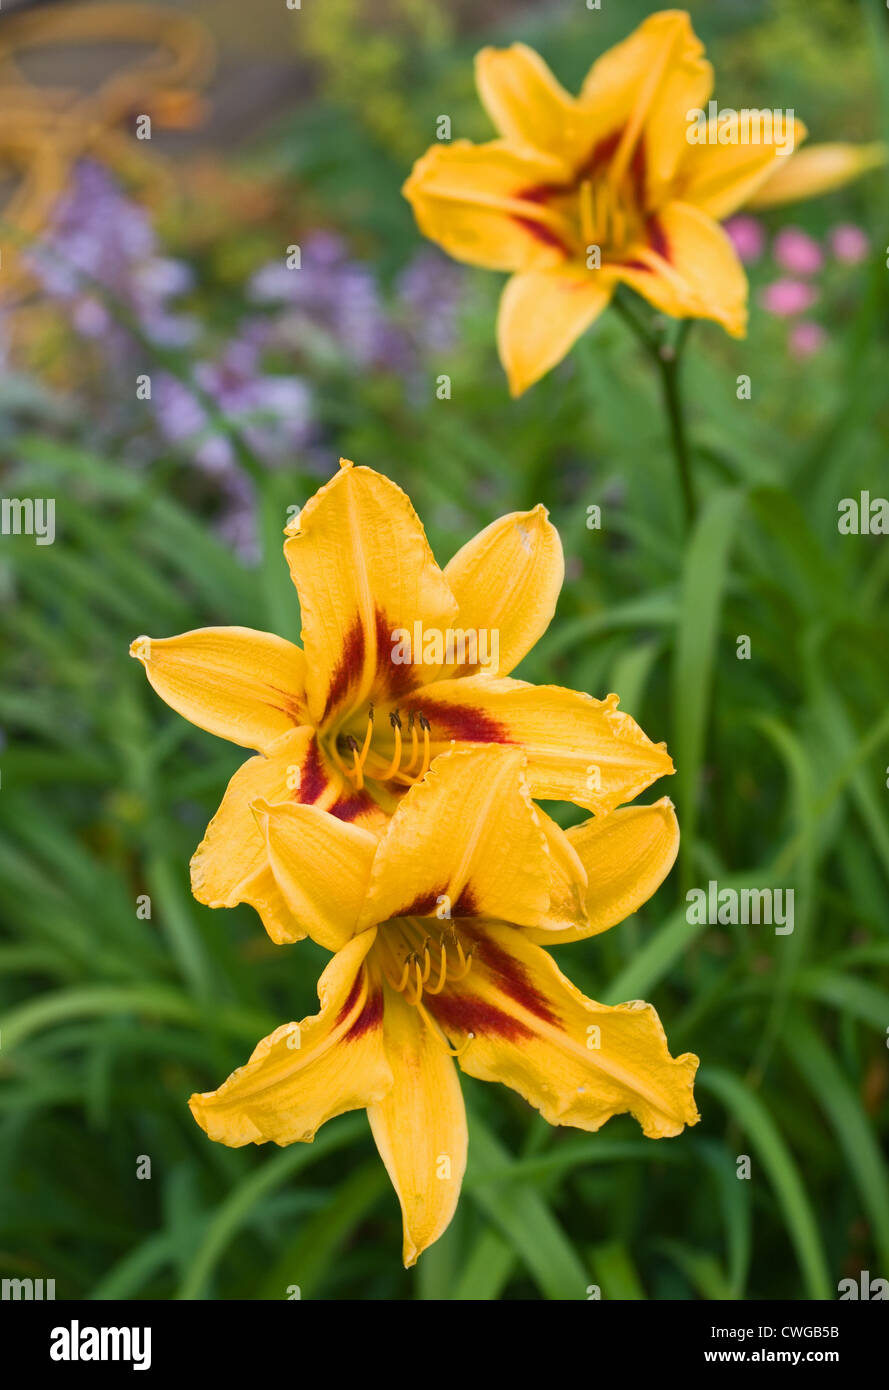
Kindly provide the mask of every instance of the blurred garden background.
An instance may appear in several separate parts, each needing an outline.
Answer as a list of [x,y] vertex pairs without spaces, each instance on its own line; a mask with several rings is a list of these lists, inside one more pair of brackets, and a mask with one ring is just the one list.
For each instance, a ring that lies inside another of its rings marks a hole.
[[[518,401],[510,401],[493,334],[501,276],[454,264],[421,238],[399,188],[446,113],[457,137],[492,135],[473,88],[472,55],[484,43],[530,42],[574,91],[595,57],[658,7],[639,3],[401,0],[195,1],[153,19],[144,6],[104,6],[113,44],[71,4],[4,5],[0,26],[0,448],[3,497],[55,498],[55,542],[0,535],[0,915],[0,1273],[56,1279],[56,1298],[265,1298],[444,1299],[617,1299],[834,1299],[842,1278],[889,1276],[889,705],[889,537],[838,531],[841,499],[889,496],[887,182],[880,172],[818,200],[736,221],[731,230],[751,278],[751,325],[745,341],[700,322],[689,337],[683,380],[701,512],[687,530],[652,365],[616,313],[607,313],[564,363]],[[465,1078],[471,1156],[462,1203],[448,1234],[405,1273],[398,1207],[361,1113],[330,1122],[312,1145],[231,1151],[209,1142],[188,1113],[187,1096],[216,1086],[276,1025],[314,1012],[322,950],[271,945],[250,908],[213,912],[191,899],[187,862],[243,753],[189,726],[155,697],[126,651],[134,636],[240,623],[299,639],[299,612],[280,549],[286,516],[332,474],[340,454],[388,473],[410,493],[441,563],[498,514],[544,502],[563,538],[568,575],[553,625],[517,674],[620,698],[654,740],[666,739],[679,772],[651,791],[675,800],[683,836],[679,864],[641,914],[560,956],[577,985],[608,1004],[643,997],[656,1005],[674,1052],[698,1053],[700,1125],[671,1141],[646,1141],[627,1116],[592,1134],[550,1128],[514,1094]],[[815,142],[889,137],[889,15],[879,0],[714,0],[688,6],[727,106],[793,107]],[[794,888],[795,927],[690,925],[684,893],[714,878],[723,886]],[[144,60],[171,32],[175,58]]]

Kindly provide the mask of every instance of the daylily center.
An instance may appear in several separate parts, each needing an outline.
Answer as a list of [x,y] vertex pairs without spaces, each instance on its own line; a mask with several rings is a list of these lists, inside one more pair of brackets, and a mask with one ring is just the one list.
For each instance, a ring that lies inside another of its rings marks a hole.
[[344,726],[334,734],[330,743],[331,753],[339,768],[359,791],[367,781],[386,783],[393,780],[407,787],[425,776],[431,761],[430,724],[422,712],[411,709],[404,722],[398,709],[391,710],[385,720],[391,732],[391,753],[388,738],[385,752],[373,746],[377,724],[383,724],[383,719],[375,715],[374,706],[369,706],[365,726],[359,738],[350,726]]
[[599,143],[591,155],[578,168],[570,182],[541,184],[519,190],[518,198],[528,205],[530,215],[519,219],[529,232],[544,243],[561,247],[566,257],[582,259],[588,265],[592,248],[598,248],[602,262],[618,258],[634,245],[645,244],[650,238],[644,198],[644,147],[640,142],[631,152],[623,149],[623,139],[616,133]]
[[409,916],[391,919],[380,926],[373,950],[374,958],[386,984],[420,1012],[449,1050],[457,1056],[469,1043],[458,1049],[452,1048],[424,1007],[424,996],[440,995],[448,986],[459,983],[468,975],[472,964],[472,951],[464,949],[456,923],[449,919],[438,923],[438,919]]
[[583,179],[579,186],[579,219],[584,253],[590,246],[599,246],[600,250],[616,253],[625,249],[628,243],[628,228],[633,220],[608,179]]

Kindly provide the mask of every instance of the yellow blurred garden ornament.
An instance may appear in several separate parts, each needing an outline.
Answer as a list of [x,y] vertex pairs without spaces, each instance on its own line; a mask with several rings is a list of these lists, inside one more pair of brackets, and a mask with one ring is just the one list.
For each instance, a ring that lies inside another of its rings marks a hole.
[[[203,118],[205,108],[199,92],[213,72],[214,48],[208,33],[201,22],[182,12],[151,5],[68,5],[7,16],[0,27],[0,162],[17,180],[0,215],[3,247],[2,292],[7,298],[29,282],[30,273],[21,254],[46,225],[76,160],[88,155],[108,165],[124,178],[154,194],[169,187],[163,161],[146,153],[149,142],[135,139],[137,118],[147,118],[165,128],[189,126]],[[71,45],[114,48],[135,43],[144,49],[136,58],[118,65],[94,90],[36,85],[27,75],[28,63],[45,48],[62,48]]]

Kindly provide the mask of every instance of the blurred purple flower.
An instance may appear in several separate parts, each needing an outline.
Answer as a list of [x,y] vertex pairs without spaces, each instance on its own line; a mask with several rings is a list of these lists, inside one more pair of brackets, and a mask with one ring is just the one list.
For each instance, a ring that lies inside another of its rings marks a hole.
[[777,265],[782,269],[794,275],[813,275],[820,271],[824,262],[823,251],[817,242],[799,227],[787,227],[780,231],[773,242],[772,255]]
[[730,238],[741,261],[745,263],[753,263],[760,259],[765,248],[765,231],[760,220],[748,215],[740,215],[727,220],[723,228]]
[[830,229],[829,240],[831,251],[836,260],[848,264],[857,264],[866,260],[870,252],[870,241],[864,231],[855,224],[840,224]]
[[311,234],[302,246],[300,269],[292,268],[273,262],[257,271],[248,285],[248,295],[254,302],[276,305],[287,311],[287,318],[278,320],[273,329],[273,338],[286,346],[303,346],[306,338],[325,339],[358,365],[371,365],[378,360],[388,327],[374,276],[370,269],[349,257],[345,242],[334,233],[319,231]]
[[447,351],[453,347],[457,334],[457,324],[465,282],[464,274],[459,266],[435,250],[423,250],[415,255],[398,276],[395,287],[398,304],[402,307],[409,332],[418,346],[433,353]]
[[153,227],[146,210],[123,194],[112,175],[101,165],[86,159],[74,166],[70,184],[58,202],[44,240],[29,253],[27,261],[48,296],[68,306],[75,330],[84,337],[109,339],[113,349],[128,338],[124,328],[115,317],[114,305],[104,301],[103,289],[132,314],[142,332],[159,345],[179,346],[191,341],[196,328],[192,320],[171,311],[168,301],[191,287],[190,269],[183,264],[160,256]]
[[[196,385],[212,401],[221,416],[233,424],[258,459],[271,468],[286,462],[310,440],[313,426],[311,390],[302,378],[266,374],[262,367],[259,341],[247,337],[231,341],[218,363],[200,362],[193,368]],[[153,402],[159,427],[169,442],[189,445],[193,460],[208,473],[222,475],[237,471],[237,452],[231,436],[215,427],[203,403],[189,387],[165,372],[156,379]]]
[[813,286],[804,282],[787,278],[773,282],[762,291],[760,301],[765,309],[770,313],[780,317],[791,317],[802,313],[809,309],[818,297],[817,292]]
[[233,471],[226,477],[223,488],[223,506],[217,521],[216,530],[219,535],[246,564],[256,565],[262,557],[257,525],[255,488],[252,480],[239,471]]
[[827,333],[821,325],[811,320],[801,320],[793,325],[789,337],[789,344],[792,355],[802,360],[815,354],[823,348],[827,341]]
[[358,366],[391,370],[410,378],[418,371],[418,354],[448,350],[455,342],[457,318],[464,279],[461,269],[435,251],[421,251],[402,271],[395,282],[390,311],[371,268],[350,256],[345,241],[335,233],[320,231],[309,234],[303,245],[299,270],[276,262],[259,269],[250,282],[247,293],[254,302],[277,306],[281,314],[266,326],[270,343],[293,350],[305,350],[307,346],[332,350]]

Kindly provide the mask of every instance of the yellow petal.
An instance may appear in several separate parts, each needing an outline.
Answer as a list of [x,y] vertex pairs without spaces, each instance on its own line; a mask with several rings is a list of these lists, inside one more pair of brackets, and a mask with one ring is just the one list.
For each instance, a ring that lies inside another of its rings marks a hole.
[[612,272],[662,312],[676,318],[699,317],[712,319],[721,324],[731,336],[740,337],[746,333],[748,284],[743,267],[729,238],[722,228],[706,214],[688,204],[673,202],[664,207],[650,223],[652,242],[632,248],[623,262],[610,264]]
[[203,628],[167,639],[140,637],[131,644],[130,654],[141,661],[153,689],[174,709],[199,727],[242,746],[265,751],[275,739],[295,726],[306,723],[304,690],[305,660],[301,649],[274,634],[238,627]]
[[544,943],[552,940],[573,939],[589,925],[585,905],[589,883],[586,867],[576,851],[569,835],[538,807],[537,812],[549,851],[550,871],[550,899],[546,914],[535,927],[524,928],[530,939]]
[[362,926],[396,917],[437,915],[440,919],[492,915],[529,926],[539,921],[549,905],[548,856],[544,837],[523,776],[523,756],[520,750],[494,747],[444,753],[434,761],[423,781],[414,784],[400,801],[377,850]]
[[587,111],[596,142],[612,137],[615,145],[614,155],[627,168],[637,148],[641,148],[645,180],[645,202],[648,209],[658,206],[687,148],[688,112],[705,107],[713,85],[712,66],[703,58],[703,46],[695,35],[687,12],[668,9],[648,17],[628,38],[612,48],[594,63],[582,87],[581,102]]
[[709,122],[700,129],[707,134],[706,143],[689,144],[674,185],[674,197],[699,209],[714,219],[724,219],[751,199],[759,188],[779,173],[786,164],[798,157],[792,153],[805,139],[806,129],[802,122],[782,113],[776,118],[770,113],[770,126],[761,130],[758,143],[719,143],[719,134],[731,130],[731,117]]
[[672,1059],[658,1015],[651,1006],[637,1001],[611,1008],[588,999],[559,971],[549,954],[526,938],[526,934],[503,924],[484,923],[460,930],[472,944],[472,967],[466,978],[424,1001],[454,1045],[468,1044],[458,1057],[462,1070],[482,1080],[503,1082],[521,1095],[551,1123],[595,1131],[613,1115],[631,1112],[651,1139],[673,1136],[699,1119],[692,1092],[698,1059],[690,1053]]
[[563,185],[571,172],[559,161],[529,149],[510,148],[498,141],[476,146],[464,139],[431,147],[416,163],[402,191],[412,207],[420,231],[458,260],[498,271],[555,264],[565,258],[574,234],[559,214],[534,198],[540,186]]
[[306,692],[311,721],[320,726],[342,709],[366,709],[367,704],[398,699],[407,690],[436,674],[438,669],[422,664],[398,664],[392,660],[400,629],[411,632],[417,620],[426,628],[448,629],[456,615],[456,603],[432,555],[421,524],[406,494],[390,480],[368,468],[356,468],[344,459],[339,473],[310,499],[290,529],[284,551],[299,594],[306,661]]
[[518,396],[561,361],[584,331],[593,323],[609,302],[614,288],[614,278],[605,268],[587,270],[578,262],[549,270],[527,270],[512,276],[504,288],[500,302],[497,327],[498,350],[513,397]]
[[526,775],[533,795],[543,800],[569,800],[602,814],[639,794],[656,779],[673,772],[673,764],[663,744],[653,744],[630,716],[618,709],[616,694],[602,701],[582,693],[555,686],[538,686],[511,678],[492,678],[482,674],[440,682],[419,694],[410,702],[430,720],[432,755],[444,751],[453,739],[459,747],[498,743],[522,749],[528,760]]
[[383,1044],[381,985],[373,983],[364,962],[376,936],[373,930],[355,939],[334,956],[318,981],[320,1012],[298,1024],[284,1024],[258,1045],[247,1064],[235,1070],[217,1091],[193,1095],[188,1103],[194,1118],[211,1139],[233,1147],[270,1141],[280,1145],[311,1141],[317,1130],[328,1118],[378,1102],[393,1083]]
[[535,51],[523,44],[517,43],[505,49],[485,48],[476,55],[475,64],[476,84],[483,104],[499,133],[512,144],[528,147],[571,159],[575,156],[579,122],[576,102],[558,82],[545,62]]
[[288,732],[271,747],[269,756],[251,758],[233,775],[221,804],[191,862],[192,889],[197,900],[213,908],[231,907],[243,901],[256,908],[271,939],[279,944],[302,940],[307,932],[288,907],[270,866],[266,841],[250,808],[253,801],[262,800],[273,803],[299,801],[368,830],[377,828],[386,818],[370,798],[345,786],[339,774],[325,762],[310,727]]
[[372,864],[378,841],[375,835],[324,811],[292,801],[276,805],[258,799],[252,808],[267,845],[270,867],[288,908],[307,934],[328,950],[339,951],[353,935],[367,894]]
[[464,1105],[457,1070],[448,1051],[417,1010],[392,990],[384,989],[384,1046],[395,1083],[385,1096],[368,1107],[368,1117],[377,1147],[392,1181],[402,1209],[404,1237],[403,1258],[405,1268],[414,1265],[419,1255],[440,1237],[449,1224],[457,1205],[466,1164],[467,1130]]
[[[546,946],[579,940],[603,932],[636,912],[658,889],[675,862],[679,841],[679,829],[672,803],[666,797],[650,806],[622,807],[570,829],[565,836],[586,873],[587,886],[582,893],[580,910],[571,915],[572,901],[568,890],[573,884],[564,872],[558,877],[562,897],[553,890],[550,914],[552,926],[525,929],[530,939]],[[563,904],[559,915],[553,910],[556,902]]]
[[869,171],[885,165],[887,158],[887,147],[879,142],[861,146],[842,143],[829,143],[813,146],[798,152],[778,163],[768,178],[745,203],[747,207],[759,209],[821,195],[833,191]]
[[[444,574],[458,604],[460,629],[497,633],[498,664],[493,674],[507,675],[546,631],[555,610],[564,575],[564,561],[560,537],[541,504],[531,511],[511,513],[496,520],[465,544],[445,567]],[[465,667],[461,674],[471,674]]]

